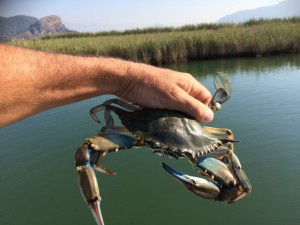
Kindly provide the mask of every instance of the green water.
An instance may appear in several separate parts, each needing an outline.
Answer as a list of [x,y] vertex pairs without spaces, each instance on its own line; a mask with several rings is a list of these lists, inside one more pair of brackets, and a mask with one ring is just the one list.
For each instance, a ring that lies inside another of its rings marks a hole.
[[[161,168],[160,163],[164,161],[173,167],[193,175],[197,175],[197,170],[184,160],[172,160],[158,157],[146,149],[135,149],[108,155],[102,162],[107,167],[117,172],[116,176],[98,175],[102,198],[102,209],[106,225],[132,224],[157,225],[171,224],[176,225],[186,224],[193,225],[204,224],[215,225],[219,224],[242,225],[254,224],[291,225],[300,224],[300,134],[300,55],[291,55],[274,57],[218,60],[208,60],[174,65],[173,69],[192,73],[213,92],[213,74],[218,71],[228,72],[233,87],[232,96],[215,118],[211,126],[231,128],[235,134],[235,138],[242,141],[236,145],[236,152],[253,186],[253,192],[243,201],[231,205],[202,199],[187,191]],[[77,147],[82,144],[84,139],[97,133],[99,126],[88,115],[89,108],[112,96],[105,96],[51,110],[0,130],[0,225],[47,225],[60,224],[64,225],[95,224],[91,213],[83,201],[77,183],[77,174],[74,167],[74,154]]]

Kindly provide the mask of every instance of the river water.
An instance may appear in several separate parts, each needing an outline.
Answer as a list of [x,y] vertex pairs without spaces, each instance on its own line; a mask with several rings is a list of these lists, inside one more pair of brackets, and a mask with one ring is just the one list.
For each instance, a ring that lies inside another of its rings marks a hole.
[[[197,169],[184,160],[174,160],[158,157],[146,149],[137,149],[124,151],[117,154],[110,154],[102,160],[102,164],[119,173],[114,176],[98,175],[102,198],[102,211],[107,225],[131,224],[160,225],[170,224],[175,225],[187,224],[192,225],[204,224],[215,225],[221,224],[240,225],[266,224],[279,225],[300,225],[300,149],[299,145],[300,113],[300,55],[271,56],[270,57],[197,61],[169,66],[170,68],[191,73],[213,92],[213,74],[218,71],[228,73],[233,89],[231,98],[216,115],[210,126],[230,128],[241,142],[236,144],[236,152],[253,186],[253,192],[242,201],[231,205],[199,198],[187,191],[161,168],[160,163],[163,161],[177,169],[193,175],[197,175]],[[54,109],[9,126],[0,130],[0,200],[0,225],[50,225],[55,224],[70,225],[78,224],[93,225],[94,221],[88,208],[83,201],[77,183],[77,175],[74,165],[74,154],[77,147],[83,143],[85,137],[89,137],[97,133],[99,126],[90,118],[87,110],[113,96],[103,96],[78,103]]]

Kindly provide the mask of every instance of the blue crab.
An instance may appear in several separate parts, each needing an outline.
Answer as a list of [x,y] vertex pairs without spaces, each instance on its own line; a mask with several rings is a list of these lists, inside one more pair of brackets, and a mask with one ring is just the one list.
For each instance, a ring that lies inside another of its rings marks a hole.
[[[170,157],[178,159],[182,158],[186,159],[201,169],[204,178],[190,176],[181,172],[177,171],[166,164],[162,163],[163,168],[187,188],[191,192],[203,198],[230,203],[236,202],[243,198],[251,192],[251,185],[247,177],[242,169],[240,161],[234,152],[234,136],[231,130],[222,128],[217,128],[202,126],[195,120],[189,116],[181,112],[162,109],[145,109],[135,104],[128,103],[119,99],[111,99],[91,109],[90,113],[93,119],[100,123],[97,113],[103,110],[106,123],[102,128],[98,135],[86,139],[83,145],[78,148],[75,157],[76,168],[79,176],[79,183],[82,195],[91,210],[98,225],[103,225],[104,223],[100,207],[101,198],[99,192],[98,183],[94,171],[106,174],[114,174],[116,173],[100,165],[100,161],[107,153],[116,152],[120,150],[146,146],[155,153],[164,157]],[[231,85],[226,74],[219,73],[214,80],[216,91],[210,105],[211,109],[215,112],[221,109],[221,105],[230,98],[231,90]],[[120,120],[123,126],[115,126],[111,112],[114,112]]]

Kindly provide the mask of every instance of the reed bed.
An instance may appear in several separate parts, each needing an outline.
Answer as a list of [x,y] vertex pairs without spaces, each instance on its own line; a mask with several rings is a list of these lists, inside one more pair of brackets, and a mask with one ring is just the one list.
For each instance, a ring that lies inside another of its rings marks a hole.
[[77,55],[99,56],[108,56],[121,58],[138,62],[142,62],[150,64],[166,64],[197,59],[207,58],[230,57],[251,56],[300,52],[300,18],[292,18],[288,19],[260,20],[252,20],[242,24],[219,24],[189,25],[178,28],[151,28],[139,30],[139,29],[121,32],[114,31],[110,32],[90,33],[81,33],[49,36],[42,39],[34,40],[13,40],[13,44],[19,46],[46,51]]

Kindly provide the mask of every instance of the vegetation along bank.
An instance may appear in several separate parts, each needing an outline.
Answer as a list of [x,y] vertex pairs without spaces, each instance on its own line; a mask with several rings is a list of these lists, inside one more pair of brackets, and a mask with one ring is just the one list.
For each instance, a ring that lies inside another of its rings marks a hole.
[[41,39],[31,40],[12,40],[13,45],[46,51],[63,53],[77,55],[102,56],[109,56],[121,58],[138,62],[142,62],[150,64],[166,64],[198,59],[226,57],[257,56],[284,53],[295,53],[300,52],[300,17],[285,19],[261,20],[251,20],[242,24],[210,24],[188,25],[176,28],[153,28],[129,30],[121,32],[116,31],[92,33],[71,33],[59,35],[53,35],[47,36]]

